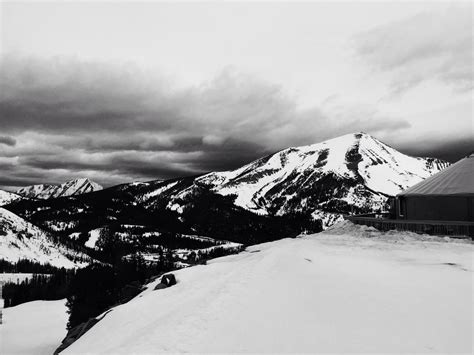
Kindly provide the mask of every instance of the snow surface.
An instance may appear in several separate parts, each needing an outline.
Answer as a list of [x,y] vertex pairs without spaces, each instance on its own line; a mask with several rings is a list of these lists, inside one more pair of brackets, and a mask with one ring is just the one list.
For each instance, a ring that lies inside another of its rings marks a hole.
[[9,192],[2,190],[0,190],[0,206],[8,204],[17,200],[21,198],[19,195]]
[[[440,167],[435,167],[429,168],[425,159],[408,156],[388,146],[368,135],[364,134],[361,138],[359,144],[359,152],[362,156],[362,160],[359,164],[358,170],[369,188],[392,196],[413,185],[440,171]],[[443,168],[448,164],[440,166]],[[379,162],[374,165],[374,161]]]
[[75,343],[65,350],[64,354],[92,353],[107,354],[198,352],[203,353],[227,353],[231,352],[264,353],[308,352],[313,353],[472,353],[473,325],[473,244],[469,241],[440,238],[397,232],[381,233],[371,228],[355,226],[347,221],[326,232],[295,239],[286,239],[250,247],[243,253],[216,259],[205,265],[183,269],[175,272],[179,284],[167,289],[153,291],[155,281],[139,296],[126,304],[117,307]]
[[341,215],[342,214],[325,212],[326,211],[323,211],[317,210],[312,213],[312,218],[321,220],[323,229],[326,229],[331,226],[343,220],[343,216]]
[[165,191],[169,190],[170,189],[176,185],[179,181],[175,181],[168,184],[166,184],[161,187],[156,189],[149,193],[145,194],[145,195],[140,197],[140,200],[144,201],[148,201],[149,199],[159,195]]
[[44,231],[20,217],[5,209],[0,208],[0,259],[12,262],[16,262],[20,259],[26,259],[43,264],[48,263],[57,267],[72,268],[85,265],[82,263],[72,261],[73,257],[80,256],[90,260],[86,255],[79,253],[53,242]]
[[12,354],[39,355],[51,355],[59,345],[67,333],[66,328],[67,320],[68,316],[66,312],[65,300],[57,301],[38,301],[28,302],[14,307],[3,309],[3,324],[0,325],[0,354],[8,355]]
[[100,233],[103,228],[99,228],[97,229],[96,229],[89,231],[89,237],[85,244],[86,247],[93,248],[93,250],[96,246],[96,244],[100,237]]

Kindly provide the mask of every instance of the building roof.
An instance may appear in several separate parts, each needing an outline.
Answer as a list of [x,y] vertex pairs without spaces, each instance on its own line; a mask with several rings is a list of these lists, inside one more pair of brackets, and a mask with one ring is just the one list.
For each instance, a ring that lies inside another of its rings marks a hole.
[[409,188],[400,193],[398,196],[411,196],[416,195],[420,196],[425,195],[470,195],[474,196],[474,152],[467,157],[462,159],[440,172]]

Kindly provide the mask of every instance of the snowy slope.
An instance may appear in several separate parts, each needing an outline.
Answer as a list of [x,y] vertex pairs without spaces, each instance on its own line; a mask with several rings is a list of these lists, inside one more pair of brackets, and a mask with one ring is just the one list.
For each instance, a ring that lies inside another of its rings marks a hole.
[[5,205],[18,200],[21,198],[20,196],[14,193],[9,192],[2,190],[0,190],[0,206]]
[[82,178],[78,179],[75,179],[59,185],[53,185],[47,184],[27,186],[20,189],[15,192],[22,196],[33,198],[42,199],[46,199],[67,196],[72,196],[86,193],[101,190],[102,186],[86,178]]
[[48,263],[57,267],[73,268],[81,265],[84,263],[76,260],[80,259],[89,260],[90,258],[83,254],[76,252],[54,242],[44,231],[11,212],[0,207],[0,258],[10,262],[15,262],[22,258],[41,263]]
[[66,326],[68,316],[66,312],[65,300],[59,300],[57,301],[39,301],[29,302],[3,310],[3,324],[0,325],[0,354],[20,354],[51,355],[57,347],[66,334]]
[[241,254],[217,259],[203,266],[198,266],[174,272],[179,283],[168,289],[153,291],[154,283],[141,295],[128,303],[117,307],[76,342],[65,350],[64,354],[92,353],[97,354],[166,353],[306,353],[472,353],[472,258],[474,247],[472,243],[409,234],[383,234],[369,230],[349,229],[346,224],[342,230],[294,239],[287,239],[254,246]]
[[387,196],[393,196],[404,189],[417,183],[446,167],[448,163],[436,159],[411,157],[403,154],[365,133],[355,133],[346,135],[312,145],[294,148],[289,148],[251,163],[237,170],[207,174],[197,180],[201,183],[208,184],[219,194],[236,196],[235,204],[260,213],[273,213],[282,214],[294,211],[316,211],[321,210],[333,212],[349,212],[353,210],[367,212],[381,208],[385,203]]

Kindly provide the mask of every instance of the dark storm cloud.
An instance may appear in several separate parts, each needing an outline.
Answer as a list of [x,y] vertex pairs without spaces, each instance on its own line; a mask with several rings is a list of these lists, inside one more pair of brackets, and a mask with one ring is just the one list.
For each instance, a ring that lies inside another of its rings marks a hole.
[[174,146],[172,150],[158,149],[154,150],[144,149],[135,150],[128,144],[111,149],[111,145],[106,145],[105,149],[95,146],[90,150],[70,150],[57,152],[53,149],[50,154],[42,155],[33,155],[23,156],[18,159],[18,163],[22,166],[47,171],[54,169],[59,169],[78,172],[88,170],[111,172],[122,175],[137,175],[147,179],[159,178],[168,178],[203,173],[209,171],[235,168],[267,153],[265,149],[253,143],[230,140],[223,142],[218,148],[204,144],[200,141],[194,140],[186,140],[186,144]]
[[0,176],[0,184],[4,189],[13,191],[21,187],[21,186],[25,186],[37,184],[39,178],[42,178],[42,176],[35,176],[30,178],[23,176],[14,176],[16,175],[8,176],[4,175]]
[[2,144],[10,146],[15,146],[16,144],[16,139],[12,138],[14,137],[4,136],[0,136],[0,144]]
[[417,144],[411,144],[398,148],[404,153],[415,156],[437,157],[451,162],[455,162],[473,152],[474,152],[474,138],[470,137],[470,138],[455,139],[432,141],[417,142]]
[[30,59],[8,57],[3,60],[0,75],[0,123],[6,131],[18,132],[26,129],[38,131],[77,131],[108,130],[118,131],[122,130],[167,129],[179,120],[179,105],[172,96],[164,98],[163,93],[151,87],[144,76],[131,72],[125,68],[112,69],[105,65],[59,60],[55,62],[37,61]]
[[3,186],[20,186],[25,183],[58,182],[84,175],[105,185],[142,179],[167,178],[235,168],[269,153],[291,146],[310,144],[342,134],[361,130],[376,134],[386,134],[409,127],[409,122],[398,118],[385,116],[373,108],[359,104],[348,107],[338,101],[303,110],[276,85],[230,70],[225,70],[215,78],[199,86],[178,90],[165,79],[129,67],[106,65],[61,59],[42,61],[29,58],[8,57],[2,61],[0,76],[0,126],[17,144],[0,144],[0,160],[10,164],[4,175]]

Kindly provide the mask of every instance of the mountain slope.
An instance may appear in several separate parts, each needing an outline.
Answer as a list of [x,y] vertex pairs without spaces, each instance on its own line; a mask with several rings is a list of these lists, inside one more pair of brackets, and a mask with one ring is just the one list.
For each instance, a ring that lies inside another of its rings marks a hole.
[[447,162],[430,158],[415,158],[403,154],[365,133],[357,133],[342,136],[317,144],[294,148],[289,148],[251,163],[237,170],[209,174],[197,179],[200,183],[211,185],[215,192],[224,195],[235,195],[237,205],[259,213],[283,214],[296,211],[315,211],[320,210],[337,213],[360,212],[369,212],[382,208],[388,196],[392,196],[404,189],[415,184],[448,166]]
[[22,197],[14,193],[9,192],[2,190],[0,190],[0,206],[2,206],[11,203],[20,199]]
[[[429,353],[472,353],[471,285],[473,244],[466,242],[425,241],[409,233],[385,235],[371,231],[370,238],[320,233],[316,235],[256,245],[237,255],[212,260],[206,265],[176,271],[177,285],[163,290],[152,290],[159,281],[148,284],[148,289],[128,303],[116,307],[67,349],[63,354],[76,354],[92,352],[96,354],[167,353]],[[447,259],[454,264],[446,265]]]
[[56,242],[44,231],[20,217],[0,207],[0,259],[11,262],[15,262],[21,259],[26,259],[43,264],[48,263],[52,266],[70,268],[82,265],[82,260],[87,261],[91,259],[88,256],[70,249]]
[[[231,198],[217,194],[204,187],[196,185],[192,177],[170,181],[126,184],[87,194],[47,200],[21,201],[7,205],[8,209],[46,230],[57,235],[63,239],[71,238],[87,246],[88,235],[93,231],[106,226],[120,230],[117,237],[124,233],[127,225],[156,234],[172,234],[197,235],[244,244],[254,244],[260,242],[295,236],[306,230],[315,232],[320,230],[320,224],[308,216],[260,216],[234,204]],[[168,206],[171,200],[178,200],[186,207],[178,211]],[[147,238],[141,237],[138,244],[130,239],[131,247],[135,248],[141,241],[145,243]],[[154,241],[151,237],[150,244],[160,244],[160,240]]]
[[86,178],[81,178],[79,179],[75,179],[59,185],[54,185],[46,184],[27,186],[16,191],[17,194],[26,197],[40,199],[45,199],[69,196],[73,196],[91,192],[101,190],[102,186]]

